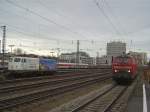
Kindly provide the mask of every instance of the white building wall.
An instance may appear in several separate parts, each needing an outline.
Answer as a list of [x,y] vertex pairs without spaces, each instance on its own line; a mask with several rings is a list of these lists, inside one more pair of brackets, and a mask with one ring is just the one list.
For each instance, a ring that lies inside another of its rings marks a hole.
[[111,57],[111,56],[115,57],[123,54],[124,53],[126,53],[126,43],[120,42],[109,42],[111,43],[107,43],[107,56]]
[[[59,60],[60,58],[61,62],[63,62],[72,63],[73,60],[73,63],[77,63],[76,62],[76,54],[69,53],[71,54],[66,54],[60,55]],[[96,63],[96,62],[95,58],[91,57],[83,56],[80,54],[79,55],[79,63],[82,64],[87,64],[92,65]]]
[[112,61],[112,58],[115,57],[119,56],[125,53],[126,53],[126,43],[120,42],[114,42],[116,41],[108,43],[107,44],[107,59],[108,65],[111,65]]

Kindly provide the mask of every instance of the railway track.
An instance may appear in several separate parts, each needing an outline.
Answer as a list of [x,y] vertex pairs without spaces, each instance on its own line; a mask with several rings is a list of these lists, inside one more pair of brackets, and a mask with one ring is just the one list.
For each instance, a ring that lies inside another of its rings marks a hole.
[[49,76],[37,77],[29,78],[25,78],[13,80],[8,80],[0,82],[0,93],[3,92],[8,91],[12,89],[14,90],[16,89],[14,88],[19,89],[19,87],[23,87],[33,85],[37,85],[46,84],[51,82],[51,84],[59,83],[60,82],[72,80],[85,78],[92,77],[96,76],[103,75],[110,73],[111,72],[106,72],[102,73],[96,72],[92,75],[91,76],[92,72],[87,72],[85,73],[79,73],[71,74],[61,75]]
[[22,89],[23,92],[30,91],[32,88],[32,92],[34,90],[50,87],[54,87],[57,86],[64,85],[76,82],[80,82],[83,81],[97,78],[101,77],[105,77],[110,76],[112,75],[107,73],[99,74],[101,73],[95,73],[97,74],[82,76],[68,78],[58,79],[51,79],[40,82],[36,83],[38,82],[34,83],[35,82],[20,85],[14,86],[16,85],[6,87],[0,88],[0,97],[1,95],[0,100],[2,97],[3,96],[7,96],[5,95],[9,96],[13,93],[18,93],[18,90],[20,93]]
[[4,71],[0,71],[0,75],[2,76],[0,80],[4,80],[9,79],[7,80],[11,79],[9,80],[22,78],[24,77],[25,78],[37,77],[41,76],[39,77],[43,76],[58,75],[70,74],[79,73],[83,73],[87,72],[96,71],[104,72],[109,70],[110,71],[112,70],[109,68],[103,69],[103,68],[101,69],[59,69],[56,71],[51,72],[53,71],[7,71],[9,70]]
[[107,70],[111,70],[111,67],[101,67],[99,68],[76,68],[72,69],[74,68],[66,69],[58,69],[58,72],[56,73],[63,73],[76,72],[80,71],[80,72],[88,70],[92,71],[90,70],[99,70],[103,71]]
[[116,102],[119,97],[123,94],[127,87],[120,86],[116,86],[114,87],[108,92],[101,96],[101,95],[95,99],[92,100],[86,104],[81,106],[77,108],[70,112],[91,112],[95,111],[102,112],[109,112],[107,111],[112,109],[110,109],[111,107],[114,103],[115,102]]
[[0,81],[0,87],[2,84],[2,86],[7,84],[12,83],[12,84],[18,82],[19,83],[23,81],[23,82],[28,81],[26,82],[31,81],[46,79],[49,78],[47,79],[52,78],[57,78],[66,77],[70,77],[80,75],[84,75],[89,74],[94,72],[95,73],[100,73],[109,72],[107,71],[111,72],[111,70],[110,69],[106,70],[100,70],[102,69],[98,70],[95,70],[91,69],[93,70],[88,71],[90,70],[82,71],[83,72],[78,71],[70,73],[71,72],[63,73],[59,72],[61,73],[57,73],[52,75],[48,75],[33,77],[22,77],[14,79],[9,79]]
[[70,91],[74,89],[82,87],[86,85],[94,83],[101,80],[105,80],[109,78],[111,78],[111,74],[106,73],[102,75],[102,73],[95,73],[97,74],[89,75],[85,75],[71,78],[61,79],[62,78],[55,80],[57,79],[49,80],[49,82],[35,83],[37,84],[32,83],[24,85],[24,84],[20,86],[18,85],[17,87],[16,85],[4,87],[1,86],[0,99],[0,110],[4,110],[10,108],[15,107],[19,105],[23,104],[37,100],[39,100],[47,97],[50,96],[58,95],[65,92]]
[[79,98],[72,101],[57,108],[50,111],[48,112],[123,112],[127,104],[127,102],[129,98],[133,91],[137,81],[135,81],[131,86],[127,87],[128,86],[111,85],[105,87],[99,90],[97,90],[87,95],[80,97]]

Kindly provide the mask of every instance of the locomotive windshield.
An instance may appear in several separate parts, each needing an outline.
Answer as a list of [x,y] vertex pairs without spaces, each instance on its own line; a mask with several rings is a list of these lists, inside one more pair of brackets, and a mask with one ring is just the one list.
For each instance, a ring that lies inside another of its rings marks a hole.
[[14,62],[20,62],[21,59],[20,58],[16,58],[15,57]]
[[114,62],[117,63],[126,63],[124,64],[129,63],[131,62],[131,59],[130,58],[122,57],[118,57],[120,58],[115,58]]

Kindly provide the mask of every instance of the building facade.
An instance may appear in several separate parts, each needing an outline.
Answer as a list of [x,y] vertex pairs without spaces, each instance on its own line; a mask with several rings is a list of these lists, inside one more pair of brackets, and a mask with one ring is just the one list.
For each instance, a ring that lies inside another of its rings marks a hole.
[[98,57],[96,59],[96,65],[108,65],[108,58],[105,54],[104,56]]
[[112,41],[114,42],[107,43],[107,50],[106,48],[107,54],[106,53],[107,59],[106,57],[108,65],[111,65],[112,61],[112,58],[115,57],[119,56],[126,53],[126,43],[118,41]]
[[126,43],[120,42],[114,42],[116,41],[108,43],[107,44],[107,56],[114,56],[114,57],[124,54],[122,53],[126,53]]
[[[85,52],[79,52],[79,64],[87,64],[91,65],[96,64],[95,58],[94,57],[90,57],[89,54],[88,54]],[[62,53],[59,57],[59,62],[70,63],[76,63],[76,59],[77,53],[75,52],[71,53]]]

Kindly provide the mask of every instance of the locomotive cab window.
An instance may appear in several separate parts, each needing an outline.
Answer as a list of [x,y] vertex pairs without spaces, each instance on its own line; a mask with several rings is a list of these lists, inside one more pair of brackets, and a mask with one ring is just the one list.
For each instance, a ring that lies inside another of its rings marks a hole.
[[26,63],[26,59],[24,59],[24,63]]
[[13,58],[9,58],[9,62],[13,62]]
[[22,60],[20,58],[16,58],[15,57],[14,62],[20,62]]
[[131,59],[129,58],[119,58],[114,61],[117,63],[130,63],[131,61]]
[[26,59],[22,59],[21,61],[22,63],[26,63]]

